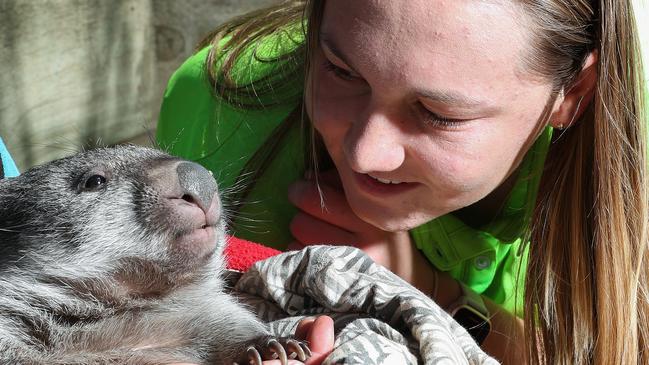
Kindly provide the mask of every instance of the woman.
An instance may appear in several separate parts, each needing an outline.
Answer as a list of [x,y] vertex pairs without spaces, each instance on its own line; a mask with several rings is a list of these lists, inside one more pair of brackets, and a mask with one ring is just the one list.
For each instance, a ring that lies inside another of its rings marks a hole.
[[[236,234],[278,247],[291,241],[291,249],[322,242],[355,245],[433,298],[459,320],[479,326],[466,326],[488,353],[507,363],[648,363],[649,316],[647,258],[646,137],[638,40],[629,1],[532,0],[490,1],[327,1],[288,2],[235,20],[216,30],[170,80],[159,122],[158,139],[164,149],[200,162],[218,174],[223,185],[229,186]],[[312,128],[301,129],[299,121],[307,121]],[[472,314],[460,313],[467,302]],[[296,215],[287,207],[290,201],[297,209]]]

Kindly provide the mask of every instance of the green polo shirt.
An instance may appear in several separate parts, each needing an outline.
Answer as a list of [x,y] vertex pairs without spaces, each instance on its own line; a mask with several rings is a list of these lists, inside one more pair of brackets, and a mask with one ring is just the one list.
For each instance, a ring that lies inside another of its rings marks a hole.
[[[214,96],[203,69],[208,49],[203,49],[188,59],[170,78],[164,97],[158,124],[157,137],[160,147],[171,153],[202,164],[213,172],[226,196],[232,188],[240,170],[280,122],[300,104],[303,85],[300,79],[283,86],[275,95],[258,98],[254,108],[242,109]],[[532,210],[545,157],[552,133],[549,127],[539,138],[524,159],[518,172],[518,178],[502,212],[492,223],[478,229],[470,227],[450,213],[414,229],[410,233],[415,243],[433,265],[512,312],[522,315],[523,287],[527,253],[523,248],[522,238]],[[275,158],[249,195],[251,203],[244,206],[237,215],[229,218],[236,236],[282,249],[292,240],[289,230],[289,224],[296,211],[287,198],[288,185],[301,178],[305,170],[302,134],[299,127],[290,131]],[[256,44],[254,51],[244,52],[235,65],[234,81],[241,85],[247,85],[251,81],[271,77],[279,72],[278,63],[287,61],[267,61],[296,48],[304,38],[271,35]]]

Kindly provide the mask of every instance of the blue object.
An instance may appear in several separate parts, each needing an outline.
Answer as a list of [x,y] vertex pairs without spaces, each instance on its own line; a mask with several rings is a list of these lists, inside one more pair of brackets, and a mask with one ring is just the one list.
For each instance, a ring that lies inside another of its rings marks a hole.
[[13,177],[18,176],[19,172],[16,166],[4,144],[2,138],[0,138],[0,163],[2,164],[4,175],[4,177]]

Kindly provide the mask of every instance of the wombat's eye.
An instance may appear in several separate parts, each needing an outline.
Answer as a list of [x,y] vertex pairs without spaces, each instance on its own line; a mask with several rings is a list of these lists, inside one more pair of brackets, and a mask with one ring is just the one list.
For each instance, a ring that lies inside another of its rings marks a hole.
[[99,175],[93,175],[86,179],[84,186],[84,190],[91,191],[99,190],[99,189],[104,187],[106,183],[107,180],[105,176]]

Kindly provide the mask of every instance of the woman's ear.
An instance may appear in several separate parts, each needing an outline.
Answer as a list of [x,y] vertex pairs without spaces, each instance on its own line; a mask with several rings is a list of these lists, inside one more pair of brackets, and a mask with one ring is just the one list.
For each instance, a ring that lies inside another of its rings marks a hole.
[[594,96],[596,88],[597,80],[598,55],[597,51],[591,51],[587,57],[575,83],[566,91],[562,91],[558,99],[549,123],[553,128],[563,129],[571,126],[574,122],[578,120],[591,102]]

